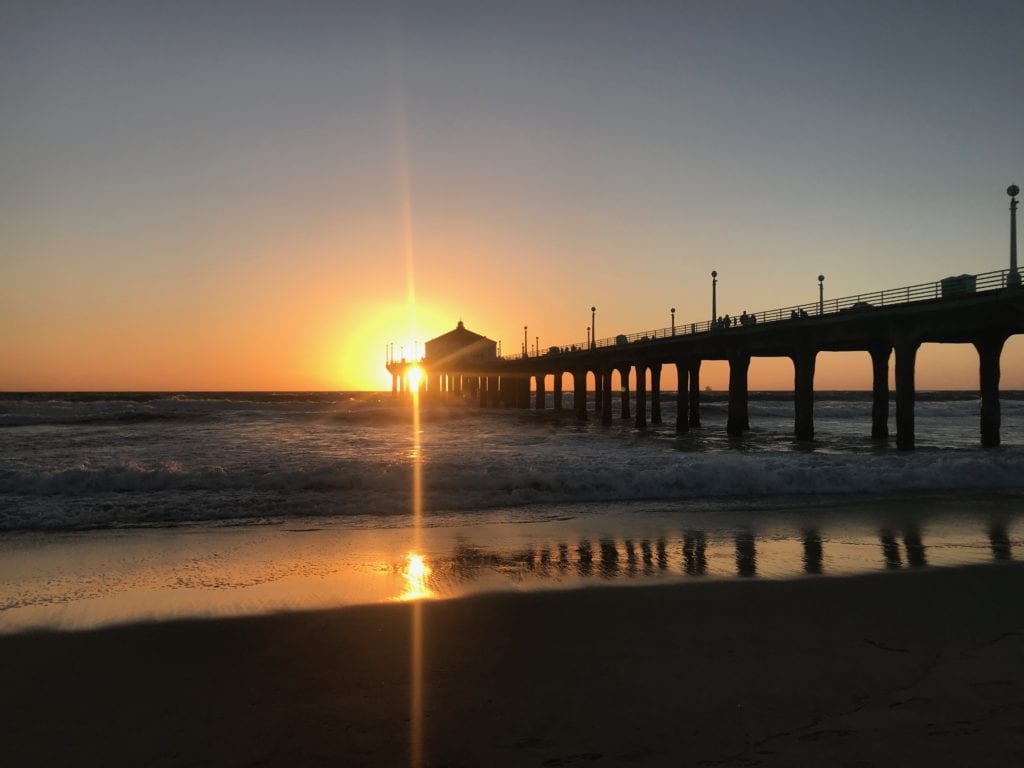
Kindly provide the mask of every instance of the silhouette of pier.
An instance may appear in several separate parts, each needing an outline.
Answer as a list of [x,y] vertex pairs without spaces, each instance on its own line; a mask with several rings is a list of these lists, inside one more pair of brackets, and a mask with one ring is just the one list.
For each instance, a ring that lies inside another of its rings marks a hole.
[[[867,351],[872,364],[872,439],[885,441],[889,435],[889,364],[895,366],[896,441],[898,449],[914,448],[915,367],[918,350],[923,343],[973,344],[979,356],[980,426],[982,445],[999,446],[1001,421],[999,389],[1001,352],[1008,337],[1024,332],[1024,290],[1017,267],[1015,218],[1018,188],[1011,185],[1011,268],[825,300],[821,275],[817,302],[742,314],[738,319],[718,318],[715,293],[711,319],[676,325],[674,310],[670,327],[597,339],[594,333],[585,342],[530,351],[525,327],[522,354],[502,357],[497,354],[497,343],[465,329],[461,321],[456,329],[427,343],[422,360],[387,359],[395,395],[409,391],[412,369],[421,369],[420,394],[430,398],[469,398],[484,407],[530,408],[545,409],[563,410],[563,377],[572,376],[573,407],[579,420],[589,419],[587,403],[588,377],[594,381],[594,416],[606,425],[613,421],[613,390],[620,391],[619,417],[633,420],[639,430],[662,422],[660,376],[665,365],[675,365],[678,375],[676,432],[683,433],[700,426],[701,365],[705,361],[728,361],[729,373],[727,433],[739,437],[750,428],[748,409],[748,368],[753,357],[790,358],[794,369],[794,436],[800,441],[814,438],[814,377],[817,354],[825,352]],[[630,375],[635,374],[636,390],[630,398]]]
[[[675,365],[678,375],[676,432],[683,433],[700,426],[701,364],[707,360],[725,360],[729,366],[727,434],[738,437],[749,429],[747,371],[753,357],[787,357],[794,365],[794,435],[804,441],[814,437],[814,373],[817,354],[829,351],[864,351],[870,354],[873,375],[872,438],[884,441],[889,435],[889,367],[895,361],[896,441],[899,449],[914,448],[915,365],[921,343],[971,343],[979,355],[980,425],[982,445],[995,447],[1000,441],[1000,357],[1007,338],[1024,331],[1024,290],[1008,281],[1009,272],[1004,270],[821,302],[755,313],[756,322],[726,327],[709,321],[591,341],[589,345],[554,346],[542,354],[497,357],[495,343],[462,327],[444,336],[439,354],[428,341],[424,358],[417,360],[388,360],[395,395],[407,391],[413,366],[422,369],[421,394],[426,397],[471,399],[483,407],[563,408],[562,380],[567,373],[572,378],[572,406],[580,420],[591,418],[587,406],[587,378],[594,380],[594,416],[606,424],[613,422],[613,390],[620,390],[619,415],[641,429],[662,423],[660,379],[664,365]],[[630,393],[630,373],[635,373],[636,392]]]

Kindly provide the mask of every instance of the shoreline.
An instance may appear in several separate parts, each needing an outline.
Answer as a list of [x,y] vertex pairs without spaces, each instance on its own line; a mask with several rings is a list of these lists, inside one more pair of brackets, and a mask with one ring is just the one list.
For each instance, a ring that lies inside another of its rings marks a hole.
[[[612,583],[627,587],[706,580],[822,578],[934,566],[951,567],[1019,559],[1024,546],[1021,492],[907,498],[883,495],[835,501],[780,498],[741,505],[729,500],[693,504],[652,502],[556,505],[438,517],[420,531],[417,552],[433,571],[424,587],[444,599],[494,591],[554,591]],[[378,528],[363,521],[313,519],[252,526],[182,526],[0,536],[0,635],[35,629],[77,630],[135,621],[258,615],[281,610],[321,609],[392,602],[408,588],[403,572],[415,532],[409,525]]]
[[38,631],[0,637],[0,678],[6,682],[0,712],[5,724],[0,749],[14,765],[409,765],[411,627],[417,615],[423,629],[423,765],[839,765],[1007,765],[1024,756],[1024,611],[1020,608],[1024,563],[1008,563],[805,580],[744,580],[547,592],[496,592],[443,601],[361,606],[250,617],[131,624],[73,633]]

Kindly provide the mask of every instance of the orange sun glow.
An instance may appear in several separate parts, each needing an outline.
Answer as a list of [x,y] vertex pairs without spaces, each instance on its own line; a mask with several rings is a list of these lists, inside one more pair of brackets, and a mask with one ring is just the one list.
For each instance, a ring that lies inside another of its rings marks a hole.
[[418,390],[424,377],[424,371],[418,366],[413,366],[408,371],[408,381],[410,390],[414,391]]
[[402,575],[406,582],[406,589],[398,599],[405,601],[416,600],[433,597],[433,593],[428,586],[428,580],[432,570],[421,555],[410,553],[406,557],[407,563]]

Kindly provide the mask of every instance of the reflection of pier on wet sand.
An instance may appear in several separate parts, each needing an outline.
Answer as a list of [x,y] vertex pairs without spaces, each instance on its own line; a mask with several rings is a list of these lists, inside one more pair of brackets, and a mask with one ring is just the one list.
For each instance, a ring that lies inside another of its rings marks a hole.
[[728,534],[718,531],[686,530],[679,534],[642,537],[600,535],[546,543],[505,552],[479,548],[462,542],[448,555],[436,554],[435,571],[437,579],[469,584],[486,572],[500,573],[519,583],[529,580],[563,582],[570,578],[610,580],[679,577],[758,577],[775,578],[805,575],[846,575],[887,570],[914,569],[931,565],[963,565],[1014,559],[1014,547],[1004,519],[996,518],[972,531],[959,531],[954,535],[936,531],[934,563],[929,561],[928,533],[919,521],[830,536],[810,525],[787,537],[776,531],[760,537],[750,525]]

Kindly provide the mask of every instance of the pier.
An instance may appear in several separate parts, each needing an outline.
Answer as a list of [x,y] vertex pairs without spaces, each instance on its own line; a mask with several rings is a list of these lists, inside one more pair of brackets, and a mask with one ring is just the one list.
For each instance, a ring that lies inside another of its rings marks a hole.
[[[729,374],[727,433],[738,437],[749,429],[747,371],[753,357],[787,357],[794,368],[794,436],[801,441],[814,438],[814,373],[817,354],[832,351],[863,351],[870,354],[873,385],[871,437],[879,441],[889,438],[889,365],[895,365],[896,447],[906,450],[914,448],[915,365],[918,348],[925,343],[973,344],[979,357],[980,431],[983,446],[997,446],[1000,441],[999,363],[1005,340],[1024,331],[1024,289],[1012,283],[1008,269],[756,313],[752,322],[727,326],[709,321],[646,331],[552,348],[538,355],[497,356],[495,343],[460,326],[426,346],[426,354],[419,360],[388,360],[395,395],[410,391],[414,367],[423,373],[417,385],[424,398],[468,398],[483,407],[507,407],[563,410],[563,376],[571,375],[574,411],[579,419],[596,418],[608,425],[616,412],[640,429],[662,422],[660,376],[665,365],[675,365],[678,375],[676,432],[700,427],[701,364],[707,360],[728,361]],[[594,414],[587,412],[587,380],[594,379]],[[636,392],[629,391],[630,373],[635,373]],[[613,402],[614,391],[621,393],[617,410]]]
[[[973,344],[979,359],[980,439],[985,447],[1000,445],[1000,358],[1006,339],[1024,332],[1024,290],[1017,267],[1015,221],[1018,188],[1011,185],[1010,269],[948,277],[937,281],[824,300],[822,289],[816,302],[755,312],[738,318],[718,317],[714,299],[711,319],[677,325],[673,309],[672,326],[547,348],[531,355],[525,337],[522,354],[499,357],[496,343],[459,325],[455,330],[426,343],[424,357],[414,360],[387,358],[395,396],[416,387],[425,398],[468,398],[483,407],[509,407],[563,410],[563,377],[572,376],[572,408],[580,420],[595,418],[610,425],[616,412],[640,429],[662,423],[660,378],[665,365],[675,365],[678,376],[676,432],[683,433],[700,426],[701,365],[705,361],[727,361],[729,368],[727,433],[737,438],[750,429],[748,410],[748,368],[755,357],[786,357],[793,363],[794,435],[800,441],[814,438],[814,374],[818,353],[860,351],[870,354],[873,392],[871,438],[882,441],[889,438],[890,364],[895,367],[895,432],[898,449],[914,449],[915,368],[918,349],[924,343]],[[587,382],[594,377],[594,413],[588,413]],[[635,374],[635,392],[629,393],[630,373]],[[612,399],[615,391],[621,393],[617,410]]]

